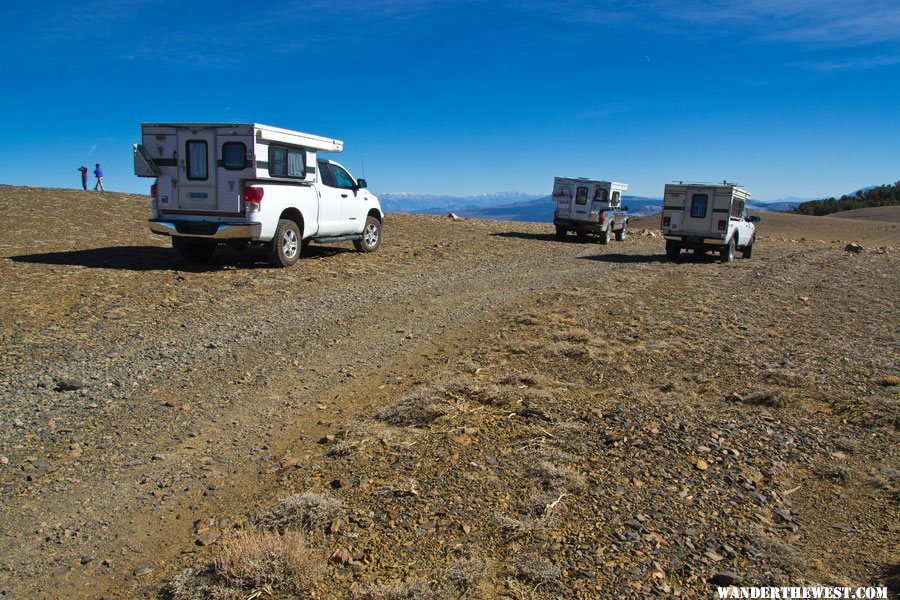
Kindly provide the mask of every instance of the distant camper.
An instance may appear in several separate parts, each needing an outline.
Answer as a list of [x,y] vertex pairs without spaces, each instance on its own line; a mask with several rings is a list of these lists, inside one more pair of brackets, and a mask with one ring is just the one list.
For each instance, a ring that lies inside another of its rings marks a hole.
[[552,198],[555,204],[554,221],[557,239],[565,239],[568,232],[572,231],[581,236],[590,234],[598,236],[601,244],[608,244],[612,236],[621,241],[627,237],[628,217],[626,212],[629,207],[621,207],[622,195],[628,188],[627,184],[617,182],[577,178],[555,177]]
[[662,233],[666,240],[666,252],[669,259],[676,260],[683,249],[690,249],[697,253],[712,251],[719,252],[723,262],[732,262],[735,249],[741,249],[743,258],[751,258],[755,239],[755,223],[759,221],[759,217],[747,217],[746,204],[751,198],[750,193],[733,183],[724,181],[720,183],[695,183],[679,182],[665,185],[661,223]]
[[82,165],[79,169],[76,169],[81,172],[81,179],[84,192],[87,191],[88,170],[86,166]]

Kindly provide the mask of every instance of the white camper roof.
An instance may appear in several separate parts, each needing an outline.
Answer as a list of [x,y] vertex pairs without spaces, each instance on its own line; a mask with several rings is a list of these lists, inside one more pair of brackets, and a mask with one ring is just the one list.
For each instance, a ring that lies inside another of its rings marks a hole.
[[142,128],[146,128],[201,129],[224,129],[245,128],[253,131],[256,138],[263,141],[279,142],[297,145],[312,149],[328,152],[342,152],[344,141],[257,123],[142,123]]
[[732,190],[736,195],[742,199],[751,199],[751,193],[738,184],[726,181],[716,182],[700,182],[678,181],[664,185],[667,188],[671,187],[676,188],[681,187],[685,188],[689,187],[700,188],[719,188]]

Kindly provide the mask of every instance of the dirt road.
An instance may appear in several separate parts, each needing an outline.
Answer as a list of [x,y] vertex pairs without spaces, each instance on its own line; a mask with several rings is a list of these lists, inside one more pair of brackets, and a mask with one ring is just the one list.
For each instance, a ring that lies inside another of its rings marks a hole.
[[[766,214],[753,259],[726,265],[699,259],[667,264],[659,238],[639,235],[613,245],[554,240],[548,225],[487,222],[390,214],[381,250],[368,256],[344,246],[312,246],[295,269],[271,270],[258,254],[224,250],[209,269],[185,269],[165,242],[145,231],[146,197],[0,186],[0,211],[21,217],[0,222],[0,345],[2,531],[0,589],[8,597],[128,597],[157,589],[187,566],[203,565],[230,538],[248,529],[247,516],[296,491],[314,490],[339,496],[350,519],[321,540],[328,566],[309,594],[338,598],[380,583],[427,581],[446,568],[449,542],[465,523],[469,557],[497,556],[478,586],[487,597],[531,593],[588,596],[601,590],[705,590],[711,573],[740,567],[790,577],[834,577],[870,585],[890,569],[897,530],[896,413],[898,260],[898,224]],[[727,496],[748,480],[772,521],[750,559],[724,532],[713,550],[703,530],[761,521],[751,502],[734,502]],[[542,493],[561,497],[556,525],[498,539],[497,511],[513,513]],[[374,415],[424,389],[450,407],[432,421],[389,427]],[[538,437],[561,446],[543,458],[555,474],[504,457]],[[558,556],[545,579],[519,571],[521,555]],[[633,533],[650,560],[628,566],[620,560]],[[403,488],[402,481],[417,481],[426,495],[382,493]],[[661,563],[671,547],[681,551],[682,570]],[[439,499],[482,496],[475,504],[459,501],[432,512]],[[477,403],[484,388],[506,401]],[[821,507],[822,493],[841,499],[841,506]],[[744,403],[749,392],[770,395],[758,405]],[[867,247],[860,255],[843,250],[849,240]],[[709,491],[680,496],[688,482]],[[650,524],[672,522],[668,536]],[[680,466],[652,475],[654,464]],[[455,474],[434,474],[443,463]],[[336,546],[350,553],[333,561]],[[657,226],[654,218],[632,229]]]

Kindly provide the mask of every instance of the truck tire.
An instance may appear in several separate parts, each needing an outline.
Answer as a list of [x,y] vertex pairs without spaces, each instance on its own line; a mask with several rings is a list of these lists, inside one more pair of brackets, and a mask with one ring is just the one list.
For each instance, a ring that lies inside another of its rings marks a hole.
[[678,260],[681,250],[681,245],[674,241],[668,240],[665,247],[666,251],[666,255],[668,259],[673,260]]
[[723,246],[720,252],[720,258],[723,263],[729,263],[733,262],[734,258],[734,254],[735,244],[734,238],[732,238]]
[[755,242],[755,238],[751,238],[751,240],[749,244],[745,246],[742,250],[742,259],[749,259],[752,257],[753,245]]
[[178,236],[172,236],[172,245],[179,253],[185,262],[195,264],[208,262],[212,257],[216,248],[216,242],[211,240],[187,238]]
[[289,267],[296,263],[300,256],[301,252],[301,235],[298,226],[293,220],[287,219],[281,219],[278,223],[275,233],[268,247],[269,260],[275,267]]
[[628,234],[627,229],[627,224],[620,229],[615,232],[615,237],[617,241],[624,241],[627,237]]
[[605,245],[610,243],[611,237],[611,230],[612,229],[608,228],[600,232],[599,236],[599,240],[600,244]]
[[564,240],[569,232],[565,227],[557,226],[555,228],[555,235],[558,240]]
[[361,240],[354,240],[355,249],[361,252],[374,252],[380,245],[382,236],[381,233],[382,227],[380,221],[373,216],[367,217]]

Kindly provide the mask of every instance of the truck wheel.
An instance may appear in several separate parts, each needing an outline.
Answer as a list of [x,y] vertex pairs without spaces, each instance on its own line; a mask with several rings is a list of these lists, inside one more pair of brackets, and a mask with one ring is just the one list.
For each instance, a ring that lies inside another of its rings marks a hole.
[[750,243],[742,249],[742,259],[750,259],[752,255],[753,245],[755,243],[755,239],[751,239]]
[[173,236],[172,241],[173,248],[175,248],[186,262],[191,263],[207,263],[212,257],[216,248],[217,243],[211,240],[195,239]]
[[609,227],[600,233],[599,240],[600,244],[605,245],[610,243],[611,237],[611,231]]
[[374,217],[367,217],[361,240],[354,240],[355,249],[361,252],[373,252],[380,246],[381,240],[381,231],[382,227],[380,221]]
[[301,242],[299,229],[297,225],[294,221],[287,219],[280,219],[273,238],[269,244],[269,260],[274,266],[281,267],[288,267],[296,263],[300,256]]
[[555,228],[555,235],[558,240],[563,240],[566,238],[568,231],[565,227],[557,226]]
[[666,242],[666,256],[671,260],[678,260],[681,250],[680,245],[676,242],[670,240]]
[[724,263],[728,263],[733,262],[734,258],[734,253],[735,245],[734,238],[732,238],[723,246],[720,252],[721,261]]
[[624,241],[627,237],[628,234],[627,229],[627,225],[623,225],[623,227],[615,232],[615,236],[617,241]]

